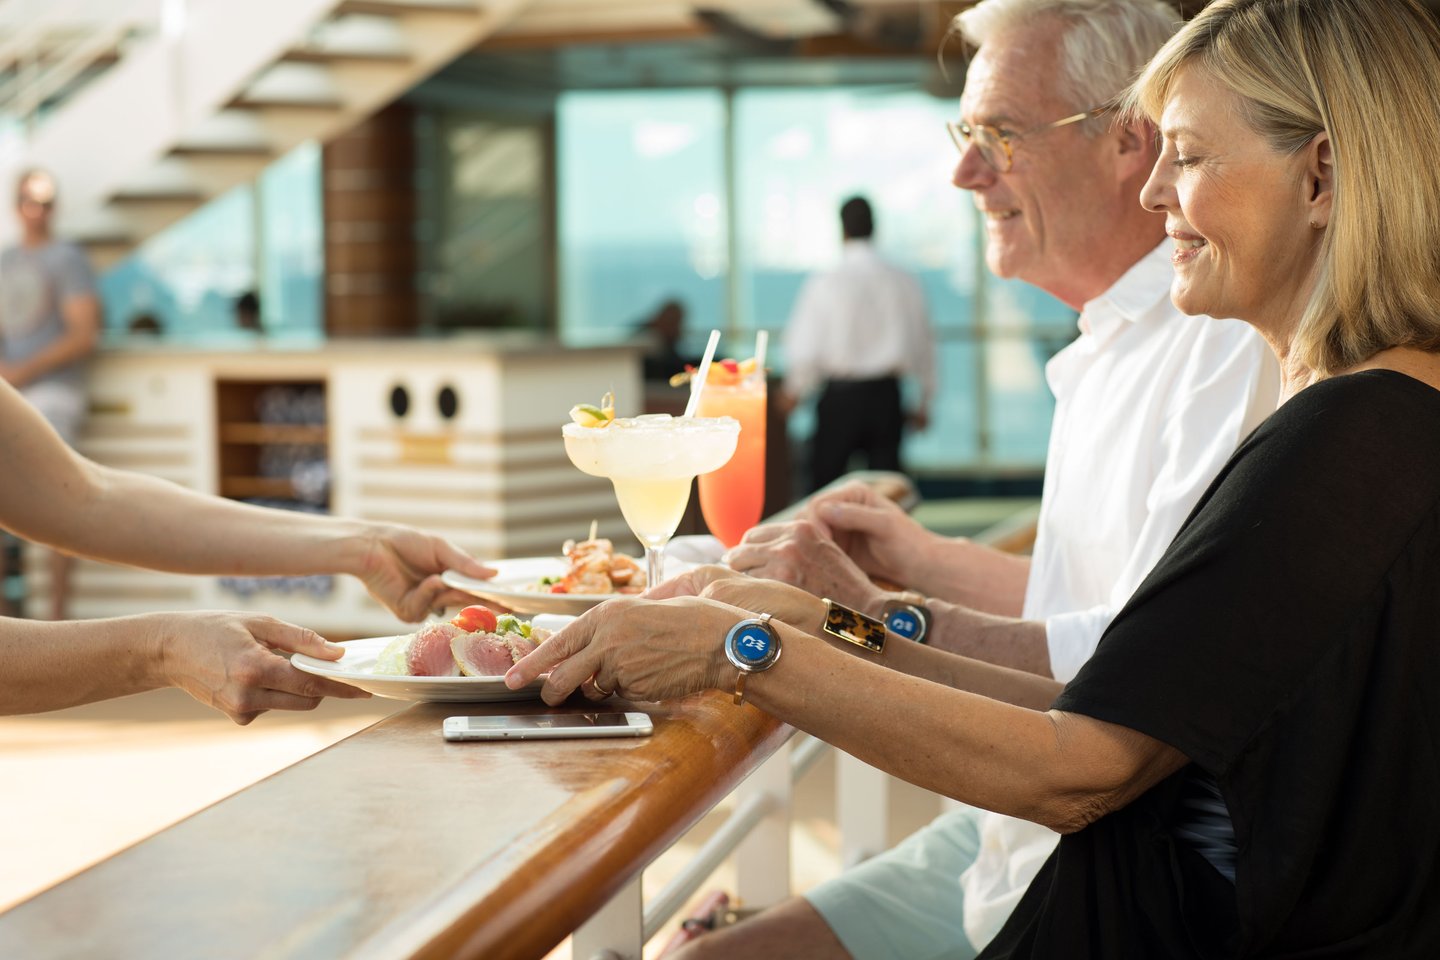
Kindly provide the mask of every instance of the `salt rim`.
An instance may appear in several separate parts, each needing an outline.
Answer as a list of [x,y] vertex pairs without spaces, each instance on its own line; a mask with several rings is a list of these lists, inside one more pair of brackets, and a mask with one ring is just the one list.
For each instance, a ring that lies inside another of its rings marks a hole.
[[680,432],[725,432],[739,428],[739,421],[730,416],[699,418],[673,417],[667,414],[651,414],[630,418],[616,418],[603,427],[588,427],[573,422],[562,424],[563,435],[573,438],[586,438],[600,441],[606,434],[616,431],[624,433],[657,433],[672,434]]

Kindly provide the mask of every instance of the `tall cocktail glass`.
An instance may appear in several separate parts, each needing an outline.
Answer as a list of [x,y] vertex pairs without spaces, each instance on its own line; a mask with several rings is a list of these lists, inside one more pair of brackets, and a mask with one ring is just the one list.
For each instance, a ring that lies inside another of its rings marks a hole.
[[700,399],[699,412],[702,417],[733,417],[741,424],[736,454],[719,470],[700,476],[698,486],[702,512],[710,532],[729,548],[738,544],[746,532],[761,520],[764,504],[766,469],[766,381],[762,371],[758,371],[734,384],[715,383],[714,367]]
[[646,552],[648,583],[653,585],[662,581],[664,548],[683,516],[694,477],[722,467],[735,453],[741,423],[730,417],[672,417],[668,415],[649,415],[632,418],[619,418],[602,427],[588,427],[573,423],[563,425],[566,452],[577,467],[588,474],[611,479],[624,517]]

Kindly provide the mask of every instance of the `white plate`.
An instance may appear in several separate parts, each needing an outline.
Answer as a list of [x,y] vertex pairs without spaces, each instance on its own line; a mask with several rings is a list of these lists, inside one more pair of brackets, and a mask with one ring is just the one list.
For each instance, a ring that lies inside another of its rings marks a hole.
[[291,663],[302,671],[348,684],[382,697],[401,700],[445,702],[494,702],[538,699],[543,677],[520,690],[512,690],[505,686],[503,677],[443,677],[377,676],[372,672],[378,655],[395,637],[379,637],[344,642],[345,654],[339,661],[327,661],[300,654],[291,656]]
[[[486,562],[498,572],[494,578],[485,580],[470,577],[453,570],[445,570],[440,578],[447,586],[502,605],[520,614],[534,614],[549,613],[579,615],[604,600],[613,598],[617,594],[553,594],[535,588],[542,577],[561,577],[568,571],[568,563],[562,557],[532,557]],[[695,564],[667,557],[665,571],[669,578],[693,568]]]

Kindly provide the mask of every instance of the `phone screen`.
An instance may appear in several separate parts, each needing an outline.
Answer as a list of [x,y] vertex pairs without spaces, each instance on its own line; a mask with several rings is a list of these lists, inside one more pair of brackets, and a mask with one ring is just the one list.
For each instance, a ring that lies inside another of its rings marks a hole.
[[442,735],[449,740],[488,740],[617,737],[641,737],[653,734],[654,726],[649,717],[643,713],[604,712],[606,713],[503,716],[450,717],[444,721]]
[[611,713],[551,715],[466,717],[464,727],[470,731],[572,729],[628,726],[625,713],[615,712]]

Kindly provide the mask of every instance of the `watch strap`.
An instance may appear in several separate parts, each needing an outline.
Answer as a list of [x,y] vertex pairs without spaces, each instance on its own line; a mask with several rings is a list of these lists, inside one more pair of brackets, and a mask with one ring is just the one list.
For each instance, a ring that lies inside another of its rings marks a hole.
[[837,602],[826,598],[827,609],[822,629],[826,634],[856,645],[876,654],[883,653],[886,640],[886,629],[883,622]]

